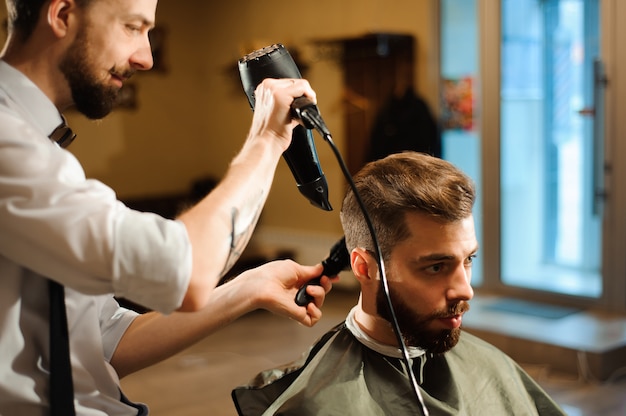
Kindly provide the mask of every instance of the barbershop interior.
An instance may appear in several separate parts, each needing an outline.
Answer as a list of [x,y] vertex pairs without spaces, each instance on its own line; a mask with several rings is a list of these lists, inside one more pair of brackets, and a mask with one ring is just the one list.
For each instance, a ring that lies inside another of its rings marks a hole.
[[[71,109],[64,113],[79,137],[69,149],[82,162],[88,176],[109,184],[129,207],[173,218],[185,207],[207,194],[219,181],[247,135],[253,112],[242,85],[238,62],[249,53],[273,44],[282,44],[316,92],[317,104],[333,139],[311,131],[320,166],[327,181],[329,207],[320,209],[301,193],[285,160],[279,163],[270,194],[250,242],[225,280],[267,261],[289,258],[303,264],[319,264],[343,234],[338,214],[348,185],[347,174],[354,174],[375,155],[397,151],[390,143],[395,135],[405,137],[402,150],[428,151],[455,164],[475,181],[477,192],[474,216],[480,249],[473,265],[471,309],[464,316],[462,327],[511,355],[570,416],[626,416],[626,188],[620,178],[626,178],[626,51],[621,40],[626,39],[626,2],[619,0],[355,0],[304,2],[235,0],[227,2],[189,0],[181,2],[160,1],[157,10],[157,23],[150,35],[155,67],[132,77],[121,91],[116,109],[104,120],[90,121]],[[262,371],[295,360],[327,330],[342,322],[359,297],[358,283],[350,271],[343,271],[324,301],[322,320],[310,328],[263,310],[248,314],[172,358],[121,379],[121,385],[128,398],[148,405],[153,416],[237,415],[230,392]]]

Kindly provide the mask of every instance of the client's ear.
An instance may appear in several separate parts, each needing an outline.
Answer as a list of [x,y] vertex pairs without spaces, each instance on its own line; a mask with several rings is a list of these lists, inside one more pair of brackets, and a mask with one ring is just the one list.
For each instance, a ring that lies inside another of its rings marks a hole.
[[371,254],[367,250],[357,247],[352,250],[350,256],[351,268],[356,278],[362,285],[372,283],[372,282],[376,283],[378,272],[378,267],[377,263]]

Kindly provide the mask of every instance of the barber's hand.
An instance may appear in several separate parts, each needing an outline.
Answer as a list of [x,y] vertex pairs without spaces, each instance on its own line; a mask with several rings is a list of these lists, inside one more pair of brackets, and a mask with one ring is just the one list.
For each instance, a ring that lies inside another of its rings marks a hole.
[[290,143],[293,129],[298,123],[291,115],[291,105],[295,99],[304,95],[316,103],[316,95],[307,80],[301,79],[266,79],[257,86],[255,93],[255,107],[249,137],[263,136],[270,135],[277,139],[283,151],[286,150]]
[[319,277],[323,270],[322,265],[310,266],[303,266],[291,260],[277,260],[262,265],[256,268],[242,273],[237,279],[245,279],[246,291],[250,291],[256,308],[265,309],[277,314],[293,319],[309,327],[317,323],[322,315],[321,309],[326,295],[331,289],[332,283],[339,278],[323,276],[319,285],[310,285],[307,289],[307,293],[313,297],[313,301],[304,306],[299,306],[293,301],[299,288],[309,280]]

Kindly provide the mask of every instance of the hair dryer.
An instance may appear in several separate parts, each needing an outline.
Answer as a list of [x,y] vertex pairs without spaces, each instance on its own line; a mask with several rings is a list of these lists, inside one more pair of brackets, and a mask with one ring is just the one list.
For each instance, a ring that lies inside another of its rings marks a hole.
[[[327,211],[332,210],[328,197],[328,188],[326,179],[321,169],[311,130],[313,128],[325,128],[316,106],[304,97],[299,97],[292,105],[292,113],[294,117],[300,119],[304,125],[299,125],[294,128],[290,145],[283,155],[296,181],[299,191],[315,206]],[[244,90],[253,110],[255,105],[254,89],[266,78],[301,78],[300,72],[288,51],[280,44],[273,45],[257,50],[241,58],[238,63],[240,75]]]

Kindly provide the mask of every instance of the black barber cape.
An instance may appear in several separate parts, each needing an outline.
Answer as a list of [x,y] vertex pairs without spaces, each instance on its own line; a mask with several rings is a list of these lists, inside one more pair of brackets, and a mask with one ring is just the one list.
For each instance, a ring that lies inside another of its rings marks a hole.
[[[298,416],[343,415],[366,416],[391,415],[396,416],[421,414],[402,359],[385,356],[362,345],[342,323],[328,332],[299,360],[288,367],[264,371],[256,376],[249,385],[237,387],[231,394],[239,415],[251,416],[262,415],[287,415]],[[473,415],[488,416],[521,415],[566,415],[559,407],[526,372],[509,357],[493,346],[464,331],[457,345],[443,355],[423,355],[414,359],[414,371],[421,388],[421,393],[431,416],[444,415]]]

